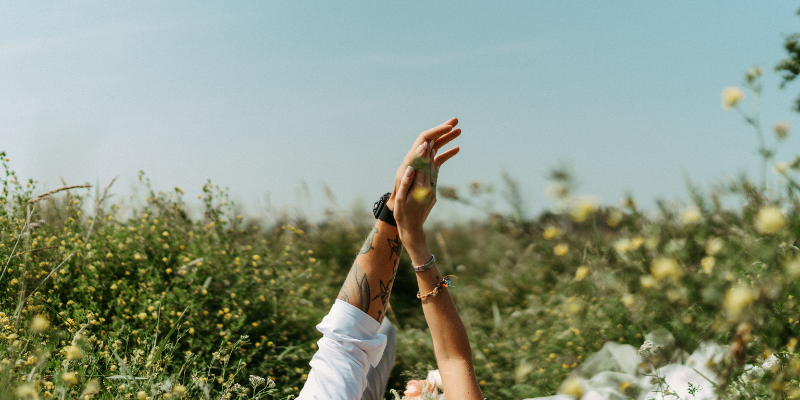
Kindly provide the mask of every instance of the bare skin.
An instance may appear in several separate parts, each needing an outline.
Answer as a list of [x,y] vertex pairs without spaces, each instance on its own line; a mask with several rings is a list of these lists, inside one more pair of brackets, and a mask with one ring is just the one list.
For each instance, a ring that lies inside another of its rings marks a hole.
[[[403,247],[398,228],[382,221],[377,220],[373,229],[358,254],[337,298],[347,302],[360,309],[378,321],[383,322]],[[415,141],[402,163],[395,178],[395,185],[392,193],[394,197],[403,174],[415,159],[421,156],[420,147],[424,144],[430,157],[431,148],[438,149],[459,136],[461,132],[459,128],[453,129],[458,121],[454,118],[438,126],[421,133]],[[436,169],[458,152],[460,148],[456,147],[434,157],[433,165]],[[386,203],[392,211],[394,200],[392,196]],[[430,141],[437,141],[432,147]]]
[[[387,204],[392,211],[399,226],[395,227],[379,220],[362,246],[339,294],[338,298],[360,309],[380,322],[384,318],[403,246],[407,249],[414,265],[423,265],[430,260],[431,254],[423,226],[436,201],[436,191],[433,186],[438,176],[439,167],[459,151],[458,146],[438,154],[439,149],[460,135],[461,129],[454,128],[458,120],[453,118],[438,126],[420,134],[405,157],[396,174],[394,187]],[[443,288],[436,297],[428,297],[421,305],[433,339],[434,352],[447,396],[453,399],[483,400],[475,374],[471,351],[466,331],[447,288]],[[435,265],[426,271],[416,274],[420,293],[428,293],[438,284],[442,277]],[[416,196],[412,194],[415,189],[421,189]],[[412,164],[420,169],[415,171]]]
[[[431,296],[422,301],[422,308],[432,336],[434,353],[447,397],[455,399],[469,399],[482,400],[483,398],[475,373],[471,350],[466,330],[447,288],[442,288],[436,296]],[[436,194],[431,184],[437,177],[438,167],[434,161],[435,151],[420,155],[423,159],[427,157],[427,162],[418,163],[423,166],[420,170],[406,169],[397,188],[394,215],[398,224],[400,237],[403,241],[414,265],[419,266],[428,262],[431,258],[431,252],[422,226],[436,201]],[[416,274],[420,293],[429,293],[438,285],[442,277],[436,265],[429,269]],[[425,192],[429,192],[429,196],[422,196]]]

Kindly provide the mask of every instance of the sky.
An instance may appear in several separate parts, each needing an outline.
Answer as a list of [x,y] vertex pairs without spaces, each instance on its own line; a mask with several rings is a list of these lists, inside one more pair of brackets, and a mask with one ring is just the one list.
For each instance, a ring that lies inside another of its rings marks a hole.
[[[0,6],[0,146],[21,178],[37,179],[42,190],[85,182],[102,185],[120,176],[112,191],[125,198],[135,192],[138,171],[143,169],[157,190],[180,186],[193,198],[207,180],[229,188],[231,197],[256,216],[281,207],[311,217],[330,204],[322,187],[328,185],[341,208],[366,207],[391,188],[396,169],[418,133],[455,116],[462,122],[461,153],[442,167],[439,184],[463,188],[473,180],[500,186],[501,170],[519,180],[528,214],[533,217],[553,205],[545,195],[549,170],[561,164],[571,165],[582,192],[614,206],[628,192],[643,206],[654,206],[656,199],[686,200],[685,176],[704,187],[744,173],[757,178],[759,169],[755,135],[738,113],[720,107],[720,92],[727,86],[743,86],[743,74],[756,64],[764,69],[761,115],[766,133],[776,121],[789,121],[800,127],[790,104],[800,90],[800,82],[781,91],[774,67],[785,55],[782,45],[785,35],[800,31],[799,3],[778,0],[707,2],[685,1],[656,2],[532,1],[477,1],[199,2],[3,1]],[[800,142],[794,133],[779,150],[777,160],[791,160]],[[475,215],[441,200],[439,219]],[[741,109],[751,112],[753,96],[747,96]]]

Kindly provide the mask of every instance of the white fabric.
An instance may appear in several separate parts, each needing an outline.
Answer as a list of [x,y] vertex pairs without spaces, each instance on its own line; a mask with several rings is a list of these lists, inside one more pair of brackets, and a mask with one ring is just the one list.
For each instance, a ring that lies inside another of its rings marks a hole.
[[319,349],[310,362],[311,372],[297,400],[326,399],[359,400],[367,385],[367,374],[369,366],[377,367],[383,354],[387,339],[385,335],[377,333],[380,323],[362,311],[348,303],[337,299],[329,313],[316,328],[324,335],[318,342]]

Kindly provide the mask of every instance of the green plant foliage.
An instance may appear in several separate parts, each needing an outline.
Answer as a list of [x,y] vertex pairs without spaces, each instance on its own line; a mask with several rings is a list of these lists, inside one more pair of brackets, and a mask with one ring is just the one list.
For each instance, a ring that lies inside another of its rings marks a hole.
[[[20,182],[4,153],[0,153],[4,170],[0,198],[0,398],[107,399],[210,398],[291,398],[303,386],[320,334],[313,328],[327,312],[371,224],[369,219],[332,212],[320,223],[286,220],[269,227],[236,215],[224,189],[210,183],[203,186],[201,217],[192,218],[179,187],[167,193],[154,190],[144,175],[139,176],[146,197],[112,203],[108,190],[81,185],[38,195],[35,181]],[[551,174],[553,209],[533,220],[525,218],[523,198],[515,180],[504,174],[500,192],[488,184],[473,182],[465,189],[439,187],[439,196],[485,211],[485,220],[428,227],[428,238],[444,274],[459,274],[459,285],[451,291],[469,334],[478,378],[487,399],[518,399],[555,394],[567,376],[580,368],[582,361],[609,341],[641,346],[645,333],[664,327],[676,337],[676,346],[690,352],[707,340],[730,346],[728,355],[712,367],[718,372],[717,395],[722,398],[800,398],[800,324],[800,247],[800,206],[797,179],[800,160],[775,165],[775,182],[762,175],[757,184],[744,177],[704,191],[690,183],[691,204],[657,203],[657,212],[645,212],[629,197],[621,207],[602,206],[588,197],[577,196],[570,170],[561,166]],[[420,379],[436,365],[411,268],[399,269],[388,315],[398,328],[398,358],[387,389],[402,389],[409,378]],[[790,128],[782,126],[773,147],[762,136],[758,117],[741,113],[755,127],[764,171]],[[726,107],[736,108],[745,97],[738,88],[722,98]],[[761,374],[750,374],[748,365],[760,365],[773,354],[779,360]],[[498,191],[513,210],[508,216],[492,210]],[[753,70],[747,76],[751,91],[761,90]],[[658,377],[643,364],[641,374]]]

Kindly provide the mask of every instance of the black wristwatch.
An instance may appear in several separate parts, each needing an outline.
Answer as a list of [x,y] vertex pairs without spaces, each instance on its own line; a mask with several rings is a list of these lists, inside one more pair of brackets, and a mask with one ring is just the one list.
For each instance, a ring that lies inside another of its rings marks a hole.
[[373,211],[374,217],[394,226],[397,226],[395,219],[393,215],[393,211],[389,209],[388,205],[386,204],[392,192],[390,192],[383,195],[379,200],[374,203]]

